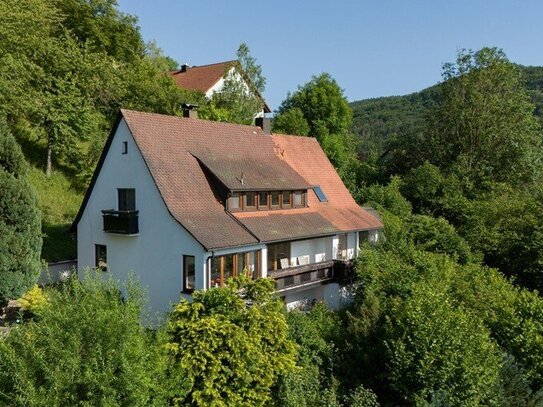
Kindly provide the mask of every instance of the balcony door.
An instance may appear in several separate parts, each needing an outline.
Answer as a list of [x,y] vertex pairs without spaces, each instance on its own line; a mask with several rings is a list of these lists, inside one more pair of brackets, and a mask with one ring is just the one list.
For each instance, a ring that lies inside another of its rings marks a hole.
[[128,188],[118,188],[118,211],[132,211],[136,210],[135,189],[131,188],[127,189]]

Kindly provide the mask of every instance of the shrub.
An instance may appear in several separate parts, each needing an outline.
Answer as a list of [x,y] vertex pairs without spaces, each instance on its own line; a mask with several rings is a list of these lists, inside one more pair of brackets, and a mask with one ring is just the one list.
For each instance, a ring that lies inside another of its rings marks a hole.
[[25,293],[18,301],[24,310],[29,312],[32,314],[37,315],[41,314],[48,305],[49,304],[49,300],[43,289],[41,289],[38,285],[34,285],[32,289]]
[[0,344],[0,405],[21,406],[101,405],[114,406],[133,406],[164,405],[168,388],[165,376],[165,356],[156,338],[161,336],[160,332],[151,335],[140,326],[141,292],[133,283],[126,287],[127,294],[123,298],[120,294],[118,285],[110,281],[103,281],[96,277],[89,276],[83,283],[73,278],[61,287],[45,289],[50,306],[42,308],[39,320],[26,322],[13,328],[9,334]]
[[35,284],[41,270],[40,256],[42,243],[41,230],[41,218],[37,206],[36,194],[25,178],[27,166],[20,148],[4,123],[0,121],[0,264],[0,303],[20,296]]
[[210,289],[206,291],[195,291],[192,303],[184,300],[176,305],[170,316],[168,324],[170,360],[173,369],[180,368],[185,374],[185,378],[188,385],[188,394],[176,397],[173,401],[176,405],[212,406],[248,405],[255,406],[265,405],[271,397],[271,389],[281,374],[294,366],[294,356],[295,346],[287,337],[288,329],[283,311],[283,304],[274,296],[273,282],[265,279],[250,281],[243,279],[230,280],[227,287]]

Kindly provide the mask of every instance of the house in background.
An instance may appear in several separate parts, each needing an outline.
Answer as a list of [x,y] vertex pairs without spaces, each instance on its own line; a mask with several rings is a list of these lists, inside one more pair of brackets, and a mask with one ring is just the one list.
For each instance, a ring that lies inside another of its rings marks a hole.
[[277,290],[288,306],[293,307],[321,300],[336,308],[341,305],[342,279],[346,265],[357,253],[361,240],[377,240],[382,224],[376,215],[358,205],[351,196],[315,138],[270,134],[268,119],[257,119],[258,127],[199,120],[194,110],[186,110],[181,117],[122,110],[112,130],[73,226],[77,230],[78,268],[97,267],[121,280],[134,272],[148,292],[150,307],[156,311],[165,311],[183,295],[189,295],[193,290],[223,286],[230,277],[245,273],[254,278],[271,277],[276,281]]
[[179,87],[184,89],[200,91],[205,95],[207,99],[211,98],[215,92],[220,92],[224,85],[225,79],[230,76],[244,83],[247,91],[256,95],[262,102],[262,111],[254,113],[256,117],[261,117],[266,113],[271,113],[271,110],[264,99],[251,83],[250,79],[246,76],[238,62],[235,60],[200,66],[194,66],[182,65],[179,70],[171,71],[169,73]]

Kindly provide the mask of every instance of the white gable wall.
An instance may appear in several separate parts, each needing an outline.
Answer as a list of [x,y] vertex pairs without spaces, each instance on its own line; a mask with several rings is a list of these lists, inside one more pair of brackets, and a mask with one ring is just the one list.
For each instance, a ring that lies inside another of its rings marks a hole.
[[[121,120],[84,212],[77,226],[78,270],[81,276],[85,267],[95,267],[95,244],[107,245],[108,274],[123,282],[131,272],[136,276],[147,293],[150,310],[162,312],[169,310],[170,304],[178,302],[183,288],[182,279],[183,255],[194,255],[196,264],[196,288],[204,288],[204,249],[169,213],[165,204],[129,131],[125,121]],[[118,209],[117,196],[117,188],[136,188],[136,207],[139,211],[139,236],[120,235],[103,232],[102,209]],[[122,141],[128,142],[128,154],[122,154]]]
[[[220,78],[205,94],[207,99],[211,99],[211,98],[215,92],[220,92],[224,85],[226,76],[233,75],[236,80],[243,83],[246,92],[251,92],[251,90],[247,83],[240,73],[234,67],[229,70],[227,74]],[[264,113],[263,109],[256,113],[254,117],[263,117]]]

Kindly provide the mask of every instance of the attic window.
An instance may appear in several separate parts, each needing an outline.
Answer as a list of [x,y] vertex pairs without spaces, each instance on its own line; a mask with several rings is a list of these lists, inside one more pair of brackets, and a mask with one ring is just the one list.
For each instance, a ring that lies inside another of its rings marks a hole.
[[294,206],[297,207],[304,207],[305,205],[305,192],[303,191],[295,191],[293,192],[293,196]]
[[326,196],[322,190],[319,186],[317,186],[313,188],[313,189],[319,200],[319,202],[327,202],[328,200]]
[[127,141],[123,141],[122,144],[122,154],[127,154],[128,150],[128,143]]

